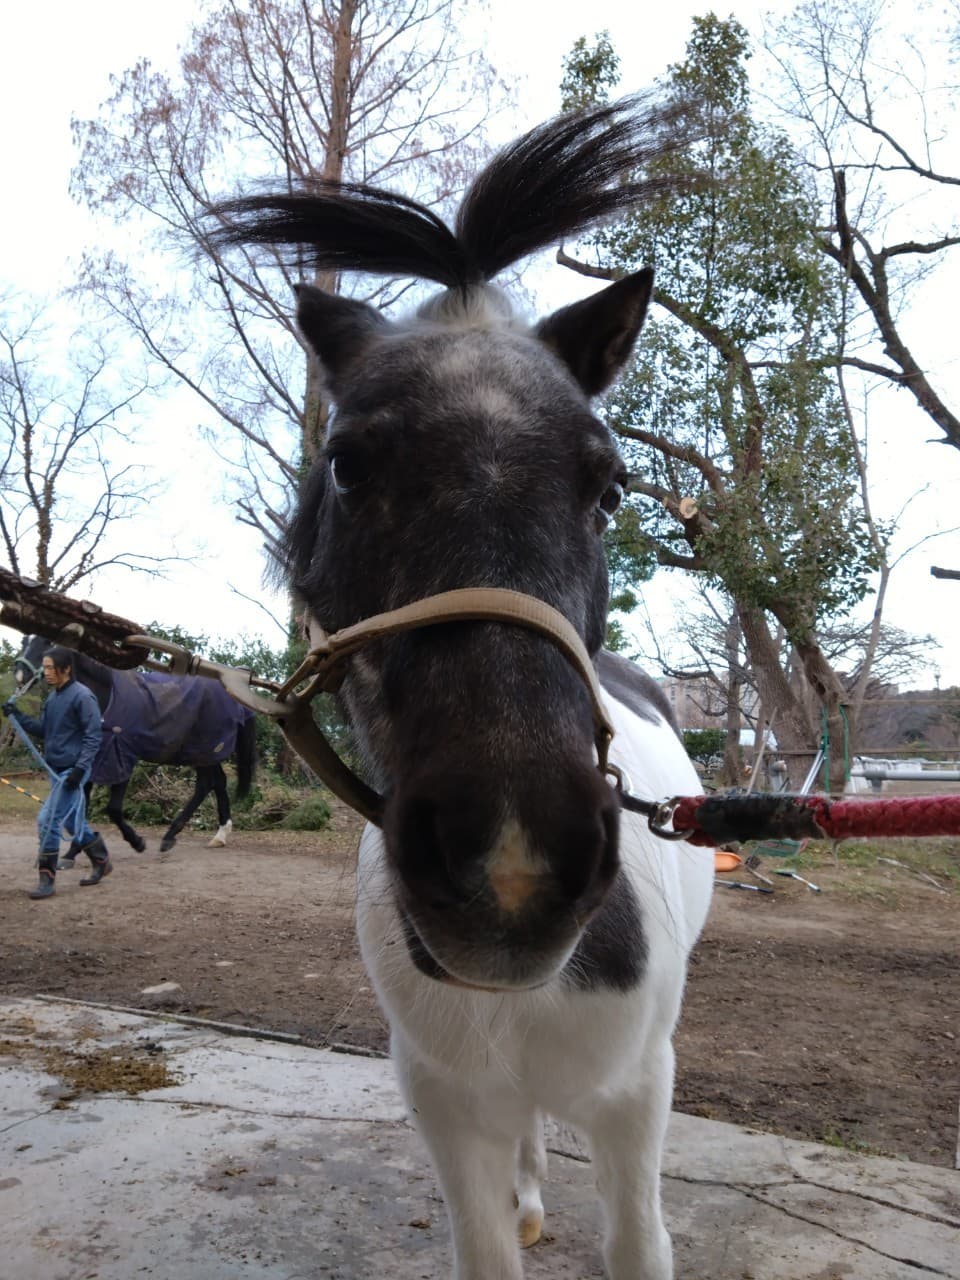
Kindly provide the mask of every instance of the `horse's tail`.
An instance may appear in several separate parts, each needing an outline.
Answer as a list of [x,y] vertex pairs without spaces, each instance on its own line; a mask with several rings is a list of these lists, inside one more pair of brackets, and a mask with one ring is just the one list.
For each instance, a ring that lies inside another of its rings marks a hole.
[[696,183],[696,178],[664,174],[655,161],[703,132],[696,103],[675,98],[659,101],[649,95],[638,95],[558,117],[534,129],[499,152],[473,182],[462,203],[453,231],[431,210],[403,196],[359,184],[312,183],[303,193],[278,192],[226,202],[209,210],[221,222],[212,239],[227,244],[307,245],[315,267],[424,278],[463,291],[482,284],[509,266],[543,248],[583,232],[641,204]]
[[246,718],[238,728],[235,750],[237,773],[237,782],[236,795],[239,800],[246,797],[250,792],[254,777],[256,765],[256,715],[254,714]]

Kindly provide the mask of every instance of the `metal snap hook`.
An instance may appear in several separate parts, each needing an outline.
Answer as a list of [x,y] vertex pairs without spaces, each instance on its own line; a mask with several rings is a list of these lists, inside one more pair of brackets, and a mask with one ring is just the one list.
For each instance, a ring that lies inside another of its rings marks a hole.
[[679,796],[663,802],[648,816],[648,825],[650,830],[661,839],[672,841],[687,840],[692,831],[686,830],[677,831],[666,828],[665,824],[672,821],[674,813],[679,803]]

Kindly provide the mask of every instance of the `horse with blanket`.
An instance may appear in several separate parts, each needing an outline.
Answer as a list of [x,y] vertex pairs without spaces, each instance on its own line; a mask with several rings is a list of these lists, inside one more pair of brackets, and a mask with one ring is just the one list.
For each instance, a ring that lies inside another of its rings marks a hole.
[[[106,785],[110,790],[106,813],[133,849],[142,853],[147,843],[124,816],[123,805],[127,786],[137,761],[191,766],[197,774],[193,794],[170,824],[161,840],[161,851],[172,849],[180,832],[210,792],[215,793],[219,826],[210,846],[225,844],[232,825],[224,762],[235,755],[237,772],[237,798],[248,795],[255,772],[255,713],[236,702],[218,683],[191,676],[172,676],[154,672],[116,671],[81,653],[73,653],[75,678],[95,693],[102,717],[102,740],[91,770],[88,786]],[[50,641],[39,635],[26,636],[14,666],[14,679],[22,691],[38,676],[41,658]],[[76,851],[72,845],[60,865],[71,866]]]

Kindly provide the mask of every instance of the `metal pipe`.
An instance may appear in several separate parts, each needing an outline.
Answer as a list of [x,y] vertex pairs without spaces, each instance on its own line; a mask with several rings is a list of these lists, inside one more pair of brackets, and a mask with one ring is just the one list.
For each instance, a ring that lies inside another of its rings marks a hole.
[[948,770],[909,770],[876,768],[864,769],[855,767],[851,772],[853,776],[862,777],[870,782],[881,781],[927,781],[960,782],[960,769]]

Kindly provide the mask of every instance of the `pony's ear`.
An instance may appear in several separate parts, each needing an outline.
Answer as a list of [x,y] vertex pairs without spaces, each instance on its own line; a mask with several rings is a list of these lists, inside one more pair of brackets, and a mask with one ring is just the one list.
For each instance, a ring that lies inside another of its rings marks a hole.
[[653,289],[653,269],[645,268],[612,284],[590,297],[561,309],[539,322],[534,333],[566,364],[587,396],[594,396],[609,386],[629,357],[644,321]]
[[387,322],[377,310],[365,303],[331,294],[309,285],[296,285],[295,290],[298,299],[297,314],[298,328],[325,370],[331,392],[335,395],[350,365],[364,353],[377,333],[387,327]]

